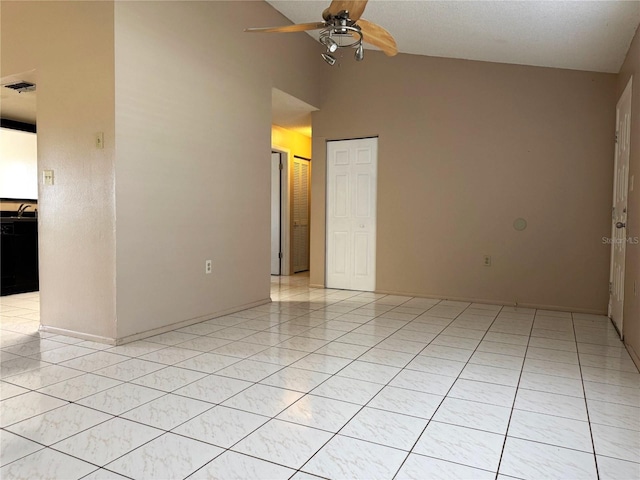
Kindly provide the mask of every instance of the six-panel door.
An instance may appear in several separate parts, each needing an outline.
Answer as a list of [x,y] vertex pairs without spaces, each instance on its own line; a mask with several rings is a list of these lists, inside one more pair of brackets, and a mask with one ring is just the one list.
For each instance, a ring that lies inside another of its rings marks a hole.
[[376,206],[377,184],[377,138],[333,141],[327,143],[327,226],[326,287],[330,288],[375,291],[376,257]]

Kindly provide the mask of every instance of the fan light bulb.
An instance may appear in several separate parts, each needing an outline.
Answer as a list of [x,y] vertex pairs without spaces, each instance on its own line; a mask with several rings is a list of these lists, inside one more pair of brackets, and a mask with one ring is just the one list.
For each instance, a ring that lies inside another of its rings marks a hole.
[[326,42],[328,52],[333,53],[337,50],[339,46],[336,41],[329,37],[327,37]]
[[355,54],[355,60],[358,61],[362,61],[364,58],[364,49],[362,44],[360,44],[357,48]]
[[336,63],[336,59],[331,54],[327,53],[322,53],[321,55],[325,62],[332,66]]
[[321,38],[321,42],[327,47],[327,53],[332,53],[336,52],[339,47],[338,43],[335,40],[328,36]]

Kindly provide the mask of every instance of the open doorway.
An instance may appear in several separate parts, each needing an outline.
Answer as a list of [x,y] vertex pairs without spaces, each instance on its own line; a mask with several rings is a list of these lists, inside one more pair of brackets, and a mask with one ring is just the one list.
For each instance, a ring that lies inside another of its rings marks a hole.
[[0,220],[1,226],[0,249],[2,256],[0,264],[0,295],[5,296],[39,291],[38,242],[38,173],[36,119],[36,89],[35,70],[3,77],[0,80],[0,86],[2,101],[0,105]]
[[290,162],[290,151],[273,149],[271,153],[271,276],[291,275],[309,270],[310,260],[310,188],[311,163],[310,159],[294,155]]
[[0,108],[0,228],[1,232],[0,247],[1,258],[0,263],[0,309],[3,315],[0,323],[3,333],[3,347],[14,345],[17,350],[38,332],[40,325],[39,267],[38,256],[38,175],[36,117],[36,71],[27,72],[1,77],[0,82],[1,97]]
[[311,198],[310,191],[311,159],[311,112],[318,109],[286,93],[274,88],[272,92],[272,139],[271,162],[271,276],[291,275],[298,272],[308,271],[310,264],[309,252],[310,232],[309,210]]

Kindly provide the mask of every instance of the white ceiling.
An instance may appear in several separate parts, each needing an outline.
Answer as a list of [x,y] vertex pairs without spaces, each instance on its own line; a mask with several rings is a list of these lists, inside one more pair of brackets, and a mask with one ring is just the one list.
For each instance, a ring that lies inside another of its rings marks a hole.
[[23,81],[29,82],[37,84],[35,70],[23,73],[0,78],[0,117],[8,119],[32,124],[36,124],[36,91],[19,93],[17,91],[3,87],[5,85]]
[[[572,1],[550,0],[499,1],[491,0],[460,1],[404,0],[370,0],[362,18],[377,23],[389,31],[395,38],[401,53],[526,65],[615,73],[619,71],[640,20],[640,0],[610,0],[606,1],[576,0]],[[321,20],[321,13],[329,4],[330,0],[266,0],[295,24]]]

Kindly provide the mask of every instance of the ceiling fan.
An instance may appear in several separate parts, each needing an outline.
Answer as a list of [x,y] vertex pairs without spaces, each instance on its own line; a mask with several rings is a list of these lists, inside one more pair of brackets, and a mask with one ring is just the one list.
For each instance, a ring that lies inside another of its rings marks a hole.
[[340,48],[354,48],[356,61],[363,61],[364,55],[363,41],[381,49],[387,56],[393,56],[398,53],[395,40],[387,30],[376,24],[361,18],[368,0],[333,0],[330,5],[322,14],[324,21],[320,22],[299,24],[278,27],[248,28],[244,32],[271,33],[277,33],[298,32],[312,30],[320,30],[320,42],[327,47],[327,52],[321,54],[323,59],[330,65],[334,65],[337,61],[333,54]]

